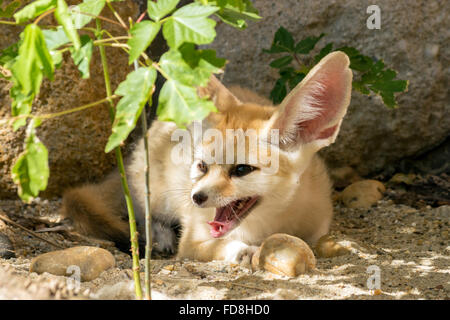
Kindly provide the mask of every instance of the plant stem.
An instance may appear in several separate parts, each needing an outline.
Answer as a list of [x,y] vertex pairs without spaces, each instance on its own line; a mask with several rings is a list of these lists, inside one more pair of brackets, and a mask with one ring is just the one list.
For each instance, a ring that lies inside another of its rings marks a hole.
[[53,9],[49,10],[40,15],[34,22],[35,25],[36,23],[36,26],[39,22],[41,20],[46,16],[54,12],[55,10],[56,12],[56,9]]
[[[120,146],[115,148],[116,159],[121,178],[121,182],[125,198],[128,211],[130,230],[131,252],[132,252],[133,270],[136,297],[142,300],[142,291],[140,279],[139,253],[138,236],[136,225],[135,215],[131,195],[128,186],[124,164]],[[106,91],[108,97],[111,96],[111,87],[107,62],[105,50],[103,46],[99,46],[104,75]],[[111,119],[113,122],[115,112],[112,100],[108,100],[110,104],[110,113]],[[96,25],[98,33],[96,36],[101,38],[101,23],[99,19],[96,19]]]
[[113,13],[114,15],[121,25],[121,26],[127,30],[129,29],[122,19],[115,9],[114,9],[109,0],[106,0],[106,3],[107,5]]
[[296,54],[294,53],[293,52],[293,57],[297,63],[299,67],[299,69],[302,65],[301,61],[300,60]]
[[74,108],[66,110],[60,112],[44,114],[37,115],[29,114],[21,115],[13,117],[8,118],[0,119],[0,126],[4,124],[10,123],[23,118],[32,118],[49,119],[76,112],[77,112],[96,106],[108,101],[109,101],[118,97],[117,95],[113,95],[103,99],[84,105]]
[[[150,198],[151,194],[150,187],[150,168],[149,147],[147,133],[147,118],[145,105],[140,117],[141,121],[142,129],[144,133],[145,163],[146,163],[145,168],[145,229],[146,235],[145,258],[145,299],[151,300],[151,259],[152,243],[151,220],[151,213]],[[135,59],[134,64],[135,71],[138,69],[138,63]]]
[[[93,14],[85,12],[83,12],[76,10],[72,10],[72,12],[73,12],[88,16],[98,19],[100,19],[113,24],[118,25],[122,27],[124,27],[121,24],[111,19],[101,16],[97,16]],[[126,27],[125,29],[127,29]]]

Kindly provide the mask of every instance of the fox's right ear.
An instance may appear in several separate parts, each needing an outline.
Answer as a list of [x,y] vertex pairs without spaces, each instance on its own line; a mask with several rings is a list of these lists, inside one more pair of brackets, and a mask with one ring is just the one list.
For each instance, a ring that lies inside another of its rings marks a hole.
[[198,88],[198,92],[200,97],[208,97],[215,105],[220,112],[224,112],[225,111],[232,106],[235,106],[241,104],[240,100],[229,90],[212,74],[211,77],[206,87],[202,87]]
[[295,87],[283,101],[272,118],[271,128],[279,130],[280,147],[289,149],[301,144],[310,146],[316,151],[334,142],[339,131],[340,126],[350,101],[352,82],[352,72],[349,68],[350,61],[346,54],[338,51],[329,54],[320,61],[307,75],[300,84]]

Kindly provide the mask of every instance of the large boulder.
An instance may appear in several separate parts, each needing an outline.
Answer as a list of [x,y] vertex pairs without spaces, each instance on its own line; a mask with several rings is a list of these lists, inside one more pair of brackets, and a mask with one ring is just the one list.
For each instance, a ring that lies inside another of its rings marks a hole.
[[354,91],[351,103],[336,143],[322,152],[332,166],[353,166],[362,175],[374,173],[392,165],[402,158],[415,156],[429,150],[443,142],[450,132],[449,81],[450,69],[446,58],[450,55],[449,37],[450,23],[448,16],[450,1],[376,1],[381,10],[381,30],[369,30],[366,26],[367,8],[372,2],[359,0],[337,1],[322,0],[310,1],[283,0],[279,1],[254,1],[263,19],[256,23],[251,23],[246,31],[235,30],[222,23],[218,28],[217,39],[212,47],[229,60],[223,81],[227,84],[242,84],[268,97],[279,74],[268,65],[274,56],[262,52],[262,48],[269,48],[276,31],[281,25],[291,31],[297,41],[312,35],[327,34],[317,45],[319,49],[329,42],[333,42],[335,47],[352,46],[369,56],[384,60],[387,65],[398,71],[398,78],[410,80],[408,92],[398,96],[399,108],[394,110],[386,108],[378,96],[365,96]]
[[[114,152],[105,155],[104,147],[111,131],[108,105],[105,103],[84,111],[44,121],[38,132],[39,137],[49,150],[50,177],[48,188],[42,195],[47,196],[60,195],[64,188],[85,181],[96,181],[114,167]],[[56,72],[54,81],[44,80],[39,96],[33,104],[33,114],[53,113],[79,106],[102,99],[106,96],[100,56],[95,48],[91,63],[91,78],[84,80],[80,78],[78,70],[69,55],[65,55],[66,63]],[[12,181],[10,171],[12,166],[22,150],[24,138],[24,128],[14,132],[10,128],[2,126],[0,130],[0,198],[16,197],[16,187]],[[126,53],[119,48],[111,48],[106,48],[113,91],[129,72]],[[0,78],[0,118],[10,116],[10,103],[9,91],[11,84]],[[3,25],[0,29],[0,48],[6,47],[17,40],[22,28]],[[139,14],[137,6],[132,0],[114,4],[120,15],[126,19],[130,16],[136,18]],[[113,34],[119,34],[123,33],[120,27],[103,21],[103,26]],[[115,19],[107,7],[101,14],[111,19]],[[70,5],[81,1],[68,1]],[[95,23],[91,23],[90,27],[95,27]]]

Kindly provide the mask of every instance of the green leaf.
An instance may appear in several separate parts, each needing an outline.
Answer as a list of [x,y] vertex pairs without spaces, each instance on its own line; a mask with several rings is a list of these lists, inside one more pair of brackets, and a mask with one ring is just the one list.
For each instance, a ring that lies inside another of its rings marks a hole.
[[311,36],[304,39],[299,42],[295,47],[295,52],[301,54],[307,54],[314,48],[317,43],[325,34],[323,32],[321,35],[317,37]]
[[217,110],[212,102],[198,97],[196,89],[191,86],[185,85],[175,80],[167,80],[160,91],[157,113],[159,121],[171,121],[176,123],[178,127],[183,127],[195,120],[201,120],[207,116],[211,112],[216,112]]
[[269,65],[273,68],[279,68],[277,69],[284,67],[288,65],[292,62],[293,58],[292,56],[288,55],[272,61]]
[[[0,17],[7,18],[11,18],[16,10],[17,9],[20,7],[21,3],[21,1],[19,0],[15,0],[8,4],[4,9],[0,8]],[[0,0],[0,5],[2,4],[3,0]]]
[[324,57],[332,51],[333,43],[328,43],[325,47],[321,49],[319,53],[314,57],[314,64],[316,64]]
[[306,74],[301,72],[296,74],[288,80],[289,87],[291,90],[294,89],[297,84],[298,84],[303,80],[306,75]]
[[36,135],[35,129],[40,123],[40,121],[33,119],[28,126],[27,131],[27,136],[25,142],[25,150],[20,155],[13,167],[11,172],[14,183],[18,185],[18,192],[21,199],[27,202],[29,202],[40,193],[39,192],[46,189],[49,176],[48,153],[47,149],[44,144],[42,144]]
[[32,93],[37,94],[38,92],[44,75],[53,81],[53,76],[54,68],[51,56],[47,49],[42,31],[36,24],[30,24],[25,27],[23,41],[19,49],[19,54],[16,61],[12,67],[12,72],[14,77],[20,85],[21,89],[24,94]]
[[[12,99],[11,108],[11,113],[13,117],[21,115],[26,115],[30,114],[32,108],[32,104],[34,97],[34,93],[24,94],[19,85],[15,83],[10,91],[11,101]],[[13,130],[15,131],[26,124],[26,118],[20,118],[22,119],[15,120],[13,124]]]
[[[95,16],[99,16],[105,5],[105,0],[84,0],[82,3],[74,7],[71,7],[70,11],[75,29],[80,29],[90,22]],[[82,14],[84,13],[88,13],[90,15]]]
[[356,49],[352,47],[342,47],[335,50],[337,51],[341,51],[347,54],[350,60],[350,68],[361,72],[366,72],[373,68],[373,60],[369,57],[362,54]]
[[71,15],[69,13],[67,3],[63,0],[57,0],[57,7],[55,13],[55,17],[58,23],[62,25],[67,36],[72,42],[75,50],[79,50],[81,46],[79,37],[77,32],[73,24]]
[[[192,55],[197,55],[197,66],[193,68],[184,60],[182,54],[177,50],[171,50],[162,56],[161,56],[159,64],[165,75],[172,79],[173,79],[182,84],[194,87],[195,86],[203,86],[207,84],[212,73],[220,72],[221,70],[218,66],[214,65],[218,60],[215,56],[215,51],[212,59],[210,50],[204,50],[207,52],[199,52],[189,53]],[[191,58],[190,63],[196,60]],[[184,46],[184,52],[188,51]]]
[[[211,72],[216,73],[220,71],[219,69],[223,68],[226,63],[226,59],[220,58],[216,56],[216,50],[206,49],[196,50],[194,44],[190,43],[185,43],[178,49],[181,54],[183,59],[192,69],[196,68],[200,64],[206,62],[217,69]],[[204,62],[201,61],[204,60]]]
[[219,9],[218,7],[201,5],[193,3],[179,9],[164,23],[163,30],[163,35],[171,49],[176,49],[185,42],[189,42],[197,44],[207,44],[212,42],[216,35],[215,28],[216,22],[213,20],[206,17],[214,13]]
[[290,32],[285,29],[284,27],[280,27],[276,32],[274,36],[274,39],[271,48],[267,50],[266,49],[262,50],[267,53],[277,53],[284,52],[293,53],[294,51],[294,40]]
[[115,94],[123,96],[116,106],[116,111],[112,129],[112,133],[108,140],[107,144],[105,148],[105,152],[109,152],[118,146],[128,137],[129,133],[133,130],[140,115],[146,103],[149,99],[152,93],[152,89],[156,78],[156,71],[154,68],[142,67],[135,71],[131,72],[123,82],[118,87],[115,92]]
[[371,58],[360,53],[357,49],[350,47],[345,47],[337,49],[346,53],[350,59],[350,68],[354,70],[362,72],[360,80],[354,80],[353,85],[354,89],[364,94],[369,94],[373,92],[380,95],[385,105],[391,108],[397,107],[397,103],[395,97],[395,93],[407,91],[408,81],[404,80],[396,79],[397,72],[391,69],[387,68],[382,60],[379,60],[375,62]]
[[365,85],[362,81],[354,80],[352,83],[352,87],[353,89],[358,91],[363,94],[368,95],[370,94],[370,91]]
[[16,13],[15,12],[14,17],[17,23],[22,23],[34,18],[40,15],[48,10],[54,9],[56,6],[56,0],[38,0],[32,2],[26,6]]
[[44,36],[45,42],[48,49],[48,50],[52,50],[60,47],[61,46],[70,42],[70,40],[67,36],[64,30],[61,26],[60,26],[55,29],[56,30],[51,30],[47,29],[42,31]]
[[70,42],[64,30],[60,25],[54,30],[42,30],[44,36],[45,42],[50,54],[54,67],[54,68],[58,68],[61,66],[62,58],[62,52],[57,50],[59,47]]
[[[46,47],[45,40],[42,32],[38,26],[34,24],[30,24],[25,27],[23,34],[23,39],[19,47],[17,56],[11,68],[12,78],[14,84],[10,91],[10,95],[12,99],[12,116],[25,115],[30,113],[33,99],[39,92],[41,83],[44,76],[52,80],[53,78],[54,67],[52,58]],[[26,119],[19,119],[13,123],[14,131],[26,124]]]
[[279,78],[276,82],[271,92],[270,93],[270,99],[274,102],[272,103],[277,104],[281,103],[284,98],[287,94],[286,84],[286,80],[283,78]]
[[81,38],[81,47],[78,51],[73,48],[70,48],[71,56],[78,68],[81,73],[82,78],[85,79],[90,77],[90,72],[89,68],[94,46],[92,39],[87,35],[83,35]]
[[248,0],[233,0],[231,1],[208,1],[208,3],[219,6],[220,10],[216,14],[221,20],[230,25],[237,28],[242,29],[247,27],[247,20],[257,21],[262,18],[258,15],[258,10],[254,8],[252,2]]
[[140,55],[151,43],[159,31],[160,29],[160,24],[149,21],[142,21],[132,26],[130,31],[132,38],[128,40],[127,44],[128,44],[130,48],[129,55],[129,64],[133,63],[134,60],[138,59]]
[[179,2],[179,0],[157,0],[156,2],[151,0],[148,0],[148,14],[150,18],[157,22],[162,18],[174,10]]

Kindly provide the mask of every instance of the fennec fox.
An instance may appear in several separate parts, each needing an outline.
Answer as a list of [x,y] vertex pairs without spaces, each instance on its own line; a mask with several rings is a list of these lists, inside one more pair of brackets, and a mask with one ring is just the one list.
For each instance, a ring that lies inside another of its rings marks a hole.
[[[177,129],[173,123],[155,121],[148,133],[150,149],[151,195],[151,209],[153,213],[153,231],[156,250],[173,250],[177,240],[170,226],[180,221],[181,229],[177,257],[207,261],[216,259],[237,262],[247,261],[265,238],[275,233],[285,233],[297,236],[312,244],[328,231],[333,211],[330,197],[331,186],[325,165],[315,153],[334,142],[350,101],[352,78],[348,57],[343,52],[333,52],[322,59],[290,93],[279,106],[272,106],[268,101],[245,89],[237,87],[228,90],[213,76],[206,88],[199,88],[199,93],[210,98],[220,112],[211,114],[202,122],[203,130],[211,127],[224,134],[231,129],[253,130],[262,141],[267,141],[269,132],[278,132],[279,143],[267,143],[266,148],[277,154],[277,158],[265,161],[246,140],[244,149],[245,159],[238,161],[236,152],[228,163],[206,161],[205,156],[215,144],[212,139],[192,139],[193,147],[190,158],[181,163],[173,163],[173,149],[180,143],[173,136]],[[125,249],[129,244],[129,230],[126,217],[126,210],[118,175],[112,173],[102,184],[84,186],[67,191],[63,199],[62,215],[72,219],[76,228],[83,233],[112,240]],[[138,228],[143,236],[144,210],[144,149],[142,139],[127,163],[126,170],[136,209]],[[224,145],[236,148],[235,137],[227,135]],[[274,173],[266,170],[277,160],[277,169]],[[252,155],[255,162],[247,162]]]

